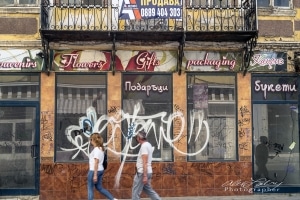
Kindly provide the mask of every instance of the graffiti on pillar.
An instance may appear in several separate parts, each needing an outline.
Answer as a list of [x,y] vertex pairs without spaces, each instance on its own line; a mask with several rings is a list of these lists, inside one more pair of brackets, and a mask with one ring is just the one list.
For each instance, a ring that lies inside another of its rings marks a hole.
[[53,130],[54,124],[52,119],[54,119],[54,113],[52,112],[45,111],[41,112],[41,157],[53,157],[54,147],[54,134]]
[[[175,144],[179,149],[179,145],[185,145],[180,141],[186,137],[186,134],[182,134],[183,130],[181,130],[185,127],[184,120],[182,120],[182,116],[181,115],[174,118],[174,119],[173,123],[174,121],[173,127],[174,125],[173,132],[174,138],[179,138],[177,139],[176,140],[176,144]],[[174,105],[175,112],[182,113],[183,113],[183,109],[180,109],[179,105],[174,104],[176,105]]]
[[249,142],[249,138],[251,137],[250,133],[251,122],[250,117],[251,119],[251,113],[247,106],[244,105],[239,108],[239,111],[240,117],[238,121],[238,132],[240,141],[239,143],[239,147],[241,154],[241,156],[247,155],[251,153],[251,143]]

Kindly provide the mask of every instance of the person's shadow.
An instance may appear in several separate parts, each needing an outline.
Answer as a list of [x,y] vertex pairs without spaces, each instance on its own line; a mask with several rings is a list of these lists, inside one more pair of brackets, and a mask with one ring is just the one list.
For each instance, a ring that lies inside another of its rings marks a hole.
[[269,179],[268,169],[267,169],[266,165],[268,161],[269,156],[268,139],[266,136],[261,136],[260,139],[260,144],[258,145],[257,146],[255,150],[255,162],[257,166],[257,170],[255,174],[255,179],[263,178]]

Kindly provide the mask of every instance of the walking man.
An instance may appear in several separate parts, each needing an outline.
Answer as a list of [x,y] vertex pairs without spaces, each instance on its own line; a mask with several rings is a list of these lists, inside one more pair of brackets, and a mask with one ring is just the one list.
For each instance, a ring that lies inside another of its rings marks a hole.
[[152,156],[153,150],[152,146],[147,140],[147,136],[146,132],[142,131],[139,131],[136,137],[137,142],[141,145],[138,155],[136,163],[136,169],[137,171],[134,177],[132,192],[132,200],[140,200],[140,195],[143,190],[151,199],[152,200],[161,200],[160,196],[153,190],[151,186],[152,170]]

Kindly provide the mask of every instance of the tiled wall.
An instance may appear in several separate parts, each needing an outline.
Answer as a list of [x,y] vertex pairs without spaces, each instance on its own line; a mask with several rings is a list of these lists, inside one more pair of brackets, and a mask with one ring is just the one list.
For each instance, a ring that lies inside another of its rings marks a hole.
[[[219,163],[196,163],[177,162],[173,163],[153,163],[153,174],[152,185],[161,197],[200,196],[219,196],[242,195],[249,195],[249,191],[245,189],[245,191],[241,191],[243,187],[231,187],[225,183],[232,181],[236,184],[249,182],[252,172],[252,164],[249,162]],[[84,164],[45,164],[41,164],[40,200],[79,200],[87,199],[87,181],[88,163]],[[114,179],[119,167],[119,163],[109,163],[108,169],[105,173],[103,181],[103,186],[111,192],[116,198],[123,199],[131,199],[131,188],[133,182],[135,163],[127,163],[124,165],[119,188],[114,188]],[[106,199],[104,197],[95,191],[95,199]],[[146,197],[143,193],[142,197]]]
[[[233,162],[186,162],[185,156],[175,152],[174,157],[175,162],[157,162],[153,163],[153,174],[152,185],[161,197],[200,196],[214,196],[247,195],[251,194],[252,182],[251,183],[252,171],[252,143],[251,116],[250,77],[250,73],[245,76],[239,73],[237,77],[238,89],[238,119],[237,132],[246,134],[238,134],[238,149],[239,161]],[[54,96],[54,75],[50,73],[50,76],[42,75],[41,86],[41,145],[40,188],[40,200],[80,200],[87,199],[87,183],[88,163],[54,163]],[[109,166],[104,175],[103,186],[111,192],[118,199],[131,199],[131,190],[135,169],[135,163],[125,163],[122,172],[119,188],[114,188],[115,178],[121,164],[118,156],[114,155],[109,152]],[[108,107],[115,106],[120,106],[120,74],[115,74],[117,75],[108,77],[108,95],[111,99],[108,103]],[[181,93],[184,93],[186,80],[184,75],[178,76],[175,74],[173,83],[178,85],[178,89],[174,91],[174,105],[180,109],[185,110],[186,103],[186,97]],[[185,150],[186,144],[184,139],[179,143],[174,143],[178,149]],[[95,199],[106,199],[96,192],[95,191]],[[116,148],[121,150],[121,145]],[[116,138],[116,142],[121,139]],[[143,193],[142,197],[146,197]]]

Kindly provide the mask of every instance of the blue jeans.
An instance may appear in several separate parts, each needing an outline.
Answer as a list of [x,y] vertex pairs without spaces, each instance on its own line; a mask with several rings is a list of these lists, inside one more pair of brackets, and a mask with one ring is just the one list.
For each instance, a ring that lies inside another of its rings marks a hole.
[[143,174],[141,173],[136,173],[134,177],[132,192],[132,200],[138,200],[140,199],[140,195],[143,190],[151,199],[152,200],[161,200],[160,196],[152,189],[151,185],[152,173],[148,173],[147,175],[148,181],[144,186],[143,179]]
[[88,174],[88,181],[87,185],[88,189],[88,200],[93,200],[94,198],[94,190],[93,192],[94,187],[103,195],[108,199],[112,200],[115,198],[112,195],[112,194],[102,187],[102,183],[103,173],[105,171],[98,171],[97,174],[97,181],[95,184],[93,180],[94,172],[95,171],[89,171]]

